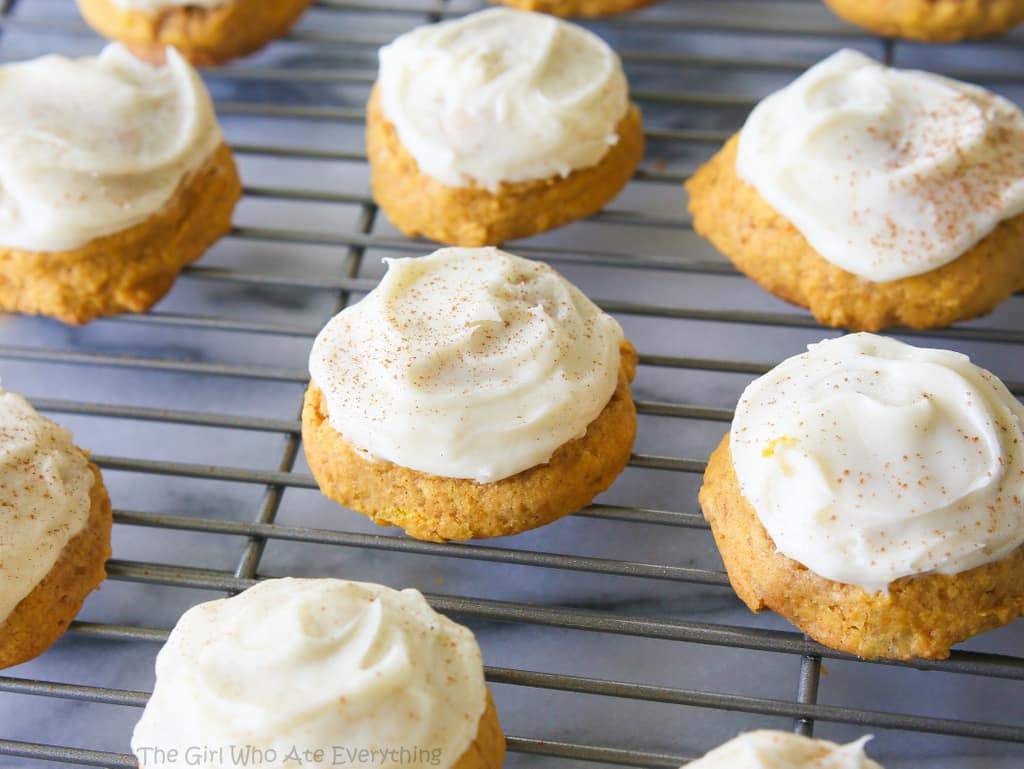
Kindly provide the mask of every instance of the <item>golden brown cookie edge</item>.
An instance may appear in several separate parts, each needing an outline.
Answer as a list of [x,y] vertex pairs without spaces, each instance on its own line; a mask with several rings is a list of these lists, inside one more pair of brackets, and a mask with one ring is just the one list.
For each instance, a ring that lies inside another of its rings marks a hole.
[[185,177],[170,200],[160,211],[133,227],[95,239],[77,249],[54,252],[37,252],[0,247],[0,310],[48,316],[78,326],[98,317],[126,312],[144,312],[165,295],[183,268],[201,257],[212,244],[231,231],[233,210],[241,194],[241,185],[230,148],[222,143],[201,168]]
[[587,506],[597,494],[608,488],[629,461],[636,430],[636,415],[629,384],[635,372],[636,352],[628,342],[623,343],[618,385],[608,404],[590,425],[585,435],[561,446],[547,463],[491,483],[478,483],[472,480],[434,476],[381,460],[375,461],[364,458],[329,424],[325,399],[317,386],[311,382],[306,393],[302,415],[302,431],[305,454],[314,477],[325,496],[384,525],[397,525],[414,538],[433,541],[460,540],[510,535],[539,527]]
[[825,4],[843,20],[879,35],[929,42],[949,42],[1000,35],[1024,21],[1024,3],[1019,0],[824,0]]
[[698,498],[736,593],[754,613],[769,607],[819,642],[831,648],[868,659],[946,659],[951,646],[980,633],[1008,624],[1024,613],[1024,546],[1002,560],[952,575],[934,573],[905,577],[890,584],[888,593],[870,593],[860,587],[828,580],[779,552],[751,505],[741,493],[731,454],[728,432],[710,458]]
[[954,261],[926,273],[884,283],[865,280],[827,261],[811,247],[795,226],[770,206],[753,187],[740,179],[735,170],[739,134],[735,135],[685,183],[695,231],[731,260],[738,269],[775,296],[808,309],[821,324],[861,331],[876,331],[895,326],[918,328],[945,327],[955,322],[987,314],[1017,290],[1024,290],[1024,262],[1018,255],[1024,248],[1024,214],[1005,220],[995,230]]
[[379,86],[375,84],[367,108],[366,140],[374,199],[396,227],[409,237],[425,236],[438,242],[460,246],[496,245],[511,240],[532,236],[593,214],[617,196],[632,177],[643,157],[644,139],[642,120],[639,110],[633,104],[617,127],[619,140],[595,166],[571,172],[569,176],[500,185],[496,191],[476,186],[450,187],[421,172],[415,160],[401,142],[393,124],[384,117],[380,105]]
[[37,657],[51,647],[64,633],[79,611],[87,595],[99,587],[106,575],[104,566],[111,553],[112,510],[110,500],[98,468],[89,462],[94,481],[90,493],[90,511],[84,528],[67,543],[50,571],[0,624],[0,669],[17,665]]
[[170,6],[153,13],[122,8],[110,0],[76,0],[80,11],[89,25],[104,37],[121,42],[139,57],[154,63],[163,63],[166,45],[174,46],[190,63],[199,66],[216,66],[259,49],[287,32],[313,0],[251,0],[247,2],[232,1],[214,8]]

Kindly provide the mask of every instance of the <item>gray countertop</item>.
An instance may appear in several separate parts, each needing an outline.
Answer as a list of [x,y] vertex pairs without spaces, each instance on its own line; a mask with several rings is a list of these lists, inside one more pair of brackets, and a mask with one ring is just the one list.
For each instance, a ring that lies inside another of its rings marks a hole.
[[[432,250],[403,239],[369,201],[360,117],[374,74],[376,46],[431,17],[478,7],[476,1],[319,2],[288,38],[225,70],[205,73],[249,192],[236,213],[237,230],[186,273],[151,317],[103,320],[78,329],[39,319],[0,316],[0,375],[6,388],[26,394],[75,431],[77,442],[99,456],[116,510],[113,577],[86,602],[80,625],[43,656],[0,677],[0,766],[43,767],[46,762],[12,756],[37,744],[112,752],[110,757],[73,753],[67,759],[122,763],[141,697],[152,685],[156,644],[130,628],[169,629],[187,606],[224,594],[247,548],[246,523],[272,515],[277,525],[258,562],[258,575],[342,576],[431,592],[474,629],[497,680],[493,687],[504,727],[523,751],[558,752],[552,741],[638,753],[633,763],[665,766],[702,753],[745,728],[792,728],[802,656],[747,647],[794,649],[801,636],[774,614],[752,616],[721,581],[721,564],[709,532],[690,515],[643,516],[642,509],[696,514],[699,463],[637,461],[600,501],[628,509],[605,508],[516,537],[452,548],[420,547],[327,501],[314,489],[294,434],[311,338],[343,298],[358,299],[382,273],[381,258]],[[690,230],[680,180],[739,126],[752,103],[843,44],[910,65],[961,73],[1024,103],[1024,37],[957,46],[884,45],[840,23],[812,1],[708,2],[677,0],[620,19],[590,24],[620,51],[650,131],[646,178],[634,182],[605,214],[509,248],[551,261],[593,298],[642,305],[616,314],[642,354],[675,357],[641,367],[634,388],[638,401],[708,408],[640,416],[636,453],[702,462],[727,428],[728,414],[756,364],[770,365],[832,332],[725,268],[722,259]],[[891,769],[1007,768],[1024,766],[1024,622],[964,643],[962,650],[999,657],[959,655],[955,665],[1003,670],[1006,678],[825,658],[818,694],[817,735],[842,741],[873,732],[870,753]],[[79,21],[71,0],[20,0],[0,24],[0,59],[7,61],[54,52],[89,55],[102,45]],[[1024,300],[1019,295],[979,322],[906,339],[961,350],[1008,381],[1024,383]],[[595,763],[512,752],[507,766],[586,767]],[[928,733],[971,730],[961,722],[1008,726],[1007,741]],[[585,678],[651,686],[600,694]],[[518,670],[556,674],[514,683]],[[901,723],[906,713],[934,720]],[[32,680],[64,684],[42,691]]]

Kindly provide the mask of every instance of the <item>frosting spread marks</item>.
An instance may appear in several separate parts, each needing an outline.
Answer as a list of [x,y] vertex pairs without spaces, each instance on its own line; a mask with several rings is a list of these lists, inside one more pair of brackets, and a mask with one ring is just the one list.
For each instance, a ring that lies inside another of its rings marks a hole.
[[741,489],[780,551],[823,577],[877,592],[901,577],[929,572],[956,573],[1003,558],[1024,543],[1024,408],[995,376],[954,351],[918,348],[872,334],[853,334],[811,345],[806,353],[788,359],[747,387],[739,401],[731,432],[731,450]]
[[872,281],[885,282],[929,272],[956,259],[992,231],[1000,221],[1024,213],[1024,115],[1013,103],[981,88],[924,72],[888,68],[855,51],[843,50],[818,63],[790,85],[763,100],[754,110],[741,131],[736,172],[792,223],[823,258],[849,272]]
[[157,658],[155,690],[132,736],[132,750],[146,769],[250,767],[275,769],[298,765],[318,767],[339,766],[426,769],[451,768],[475,739],[487,702],[481,655],[471,631],[432,610],[418,591],[333,579],[278,579],[261,582],[235,597],[201,604],[184,613]]
[[442,23],[424,26],[402,36],[380,50],[379,85],[383,114],[395,127],[402,144],[417,161],[420,171],[451,187],[477,185],[494,189],[502,182],[518,182],[561,176],[597,164],[617,140],[616,127],[628,110],[628,87],[617,55],[598,37],[580,27],[540,13],[494,8]]
[[108,45],[98,57],[72,60],[53,55],[0,67],[0,247],[46,252],[76,249],[96,238],[132,227],[159,211],[169,201],[181,181],[205,162],[222,140],[207,92],[195,71],[172,48],[167,50],[167,63],[161,68],[144,63],[119,44]]
[[37,413],[21,396],[0,390],[0,625],[14,609],[51,571],[68,542],[85,528],[91,508],[91,492],[94,476],[84,455],[73,445],[71,432]]
[[523,259],[494,248],[446,248],[424,257],[385,260],[389,269],[379,286],[360,302],[336,315],[317,336],[310,358],[310,376],[326,397],[330,425],[357,449],[408,468],[439,476],[495,481],[548,461],[559,446],[581,436],[608,403],[617,385],[622,334],[620,325],[546,264]]

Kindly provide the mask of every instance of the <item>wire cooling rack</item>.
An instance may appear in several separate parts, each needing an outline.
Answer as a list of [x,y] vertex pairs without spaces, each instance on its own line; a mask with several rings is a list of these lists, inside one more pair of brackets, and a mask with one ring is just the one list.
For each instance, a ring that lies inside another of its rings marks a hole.
[[[929,47],[879,40],[847,27],[809,0],[663,2],[644,11],[589,25],[620,51],[647,125],[648,157],[626,192],[601,215],[509,248],[553,263],[619,319],[641,352],[635,394],[641,418],[632,464],[599,504],[536,532],[484,543],[438,544],[414,541],[334,506],[319,495],[302,457],[298,418],[311,338],[332,314],[376,285],[383,257],[428,253],[431,245],[402,238],[369,198],[361,126],[378,46],[411,27],[477,9],[478,0],[320,0],[289,36],[242,63],[204,73],[247,185],[234,232],[184,275],[156,312],[98,321],[81,330],[34,318],[0,318],[0,358],[4,383],[70,427],[102,468],[115,504],[114,556],[106,582],[62,641],[39,659],[0,675],[0,765],[37,767],[50,762],[126,767],[129,732],[152,685],[152,661],[169,628],[188,605],[243,589],[259,577],[291,575],[343,576],[423,589],[435,607],[471,625],[480,640],[511,750],[508,766],[677,766],[744,729],[774,726],[841,740],[875,732],[872,752],[891,768],[1018,767],[1024,764],[1024,633],[1019,624],[975,638],[943,662],[868,663],[825,649],[772,615],[752,617],[733,596],[695,499],[706,457],[725,430],[739,392],[752,377],[832,331],[756,289],[692,232],[680,183],[733,132],[756,101],[841,45],[853,46],[898,65],[925,67],[976,81],[1024,102],[1024,40],[1019,35],[980,44]],[[0,59],[10,61],[54,52],[84,56],[100,48],[68,0],[0,0]],[[945,330],[899,333],[910,341],[965,350],[1024,394],[1024,301],[1017,295],[986,319]]]

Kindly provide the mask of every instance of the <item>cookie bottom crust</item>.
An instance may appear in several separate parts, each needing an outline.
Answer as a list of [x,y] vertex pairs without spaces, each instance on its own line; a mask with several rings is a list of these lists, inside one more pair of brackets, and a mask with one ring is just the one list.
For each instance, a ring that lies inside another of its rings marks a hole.
[[506,750],[506,741],[490,689],[488,687],[486,709],[480,720],[476,738],[453,766],[452,769],[500,769],[504,761]]
[[596,17],[623,13],[644,8],[659,0],[491,0],[493,2],[525,10],[540,12],[562,17]]
[[1002,34],[1024,20],[1024,3],[1019,0],[824,0],[834,13],[845,20],[880,35],[892,37],[899,37],[928,42],[948,42]]
[[329,424],[326,399],[312,381],[306,393],[302,416],[302,433],[307,462],[323,494],[337,503],[368,516],[378,524],[400,526],[413,538],[434,541],[459,540],[510,535],[541,526],[587,506],[597,494],[608,488],[629,461],[636,430],[636,415],[629,384],[635,373],[636,353],[628,342],[623,343],[618,385],[606,407],[589,426],[585,435],[560,446],[549,462],[492,483],[478,483],[472,480],[434,476],[384,461],[365,459]]
[[56,252],[34,252],[0,247],[0,310],[49,316],[70,324],[82,324],[104,315],[146,311],[166,294],[183,268],[201,257],[208,247],[230,231],[233,210],[242,190],[231,150],[223,143],[201,168],[189,175],[161,210],[136,226],[92,240],[81,248]]
[[918,328],[945,327],[953,323],[986,314],[1015,292],[1024,289],[1024,214],[1004,221],[989,235],[952,262],[926,273],[884,283],[865,280],[831,263],[814,250],[798,230],[735,172],[739,133],[685,183],[696,232],[711,241],[741,271],[771,293],[791,303],[806,308],[824,325],[864,331],[876,331],[897,325]]
[[139,57],[154,63],[163,63],[166,45],[173,46],[190,62],[198,66],[215,66],[257,50],[276,38],[285,34],[313,0],[231,0],[223,5],[211,8],[195,6],[169,6],[153,13],[125,9],[110,0],[77,0],[80,11],[90,26],[103,36],[123,43]]
[[616,196],[629,181],[644,156],[644,136],[640,112],[633,104],[616,129],[619,139],[596,165],[575,171],[565,178],[555,177],[534,181],[501,184],[495,192],[478,186],[450,187],[421,172],[415,160],[401,143],[395,127],[382,113],[378,86],[374,86],[369,103],[366,136],[373,196],[395,226],[409,237],[424,236],[443,243],[467,247],[493,245],[543,232],[595,213]]
[[819,642],[831,648],[865,658],[914,659],[946,659],[952,645],[980,633],[1009,623],[1024,614],[1024,546],[1001,560],[953,575],[931,573],[902,578],[890,584],[888,593],[870,593],[857,586],[836,582],[818,575],[779,552],[751,505],[742,494],[731,457],[730,437],[727,433],[709,460],[699,498],[735,592],[754,613],[770,608]]
[[61,637],[77,614],[89,593],[96,589],[106,576],[104,565],[111,554],[110,544],[112,523],[111,503],[98,468],[90,463],[94,478],[90,494],[90,512],[84,528],[67,543],[51,570],[0,624],[0,668],[7,668],[30,660],[43,653]]

